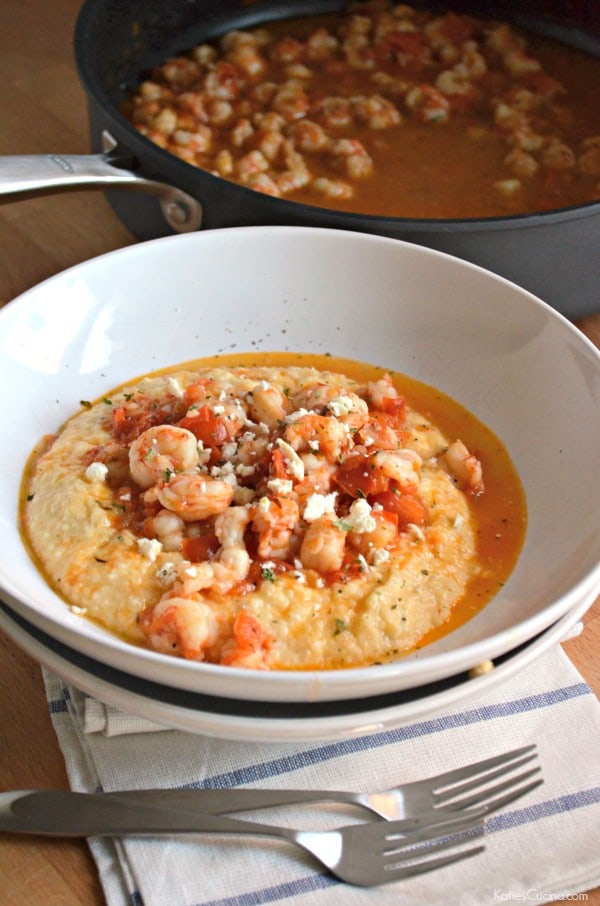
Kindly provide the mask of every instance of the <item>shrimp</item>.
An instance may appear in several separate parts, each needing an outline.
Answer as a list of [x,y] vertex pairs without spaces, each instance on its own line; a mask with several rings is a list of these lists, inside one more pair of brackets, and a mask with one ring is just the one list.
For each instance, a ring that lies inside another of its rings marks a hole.
[[369,416],[369,411],[367,403],[356,394],[352,392],[348,392],[335,397],[330,400],[327,405],[327,410],[332,414],[343,424],[355,430],[362,428],[367,423]]
[[323,412],[329,401],[340,395],[340,389],[333,384],[324,382],[316,382],[305,386],[294,394],[292,401],[294,409],[305,409],[319,412]]
[[559,139],[551,139],[542,153],[542,162],[546,167],[557,170],[566,170],[573,169],[576,165],[576,158],[571,148]]
[[587,175],[600,176],[600,136],[594,136],[585,140],[582,144],[582,152],[579,157],[578,164],[580,172]]
[[156,495],[160,503],[168,510],[178,515],[186,522],[196,521],[209,518],[223,512],[231,504],[233,497],[233,488],[231,484],[223,480],[211,478],[203,473],[195,473],[186,472],[171,476],[169,480],[160,482],[157,487]]
[[417,487],[419,482],[418,473],[422,465],[422,460],[419,454],[409,448],[399,450],[381,450],[374,453],[371,459],[372,468],[376,471],[381,473],[384,477],[393,480],[400,488],[413,489]]
[[399,394],[395,387],[389,374],[385,374],[383,377],[376,381],[367,382],[365,395],[367,399],[374,408],[380,410],[384,410],[386,406],[387,401],[391,399],[399,399]]
[[294,141],[297,148],[303,152],[314,152],[322,150],[328,146],[330,139],[322,126],[308,119],[303,119],[293,125],[289,131],[290,136]]
[[311,185],[311,188],[318,193],[328,198],[348,199],[352,198],[354,194],[354,188],[342,180],[336,179],[329,179],[325,177],[317,177]]
[[346,541],[346,531],[340,526],[329,515],[323,515],[309,525],[303,538],[300,550],[300,559],[305,569],[312,569],[322,573],[334,572],[342,568]]
[[340,138],[332,141],[329,147],[329,153],[335,158],[342,162],[347,176],[356,179],[364,178],[372,174],[373,168],[373,161],[362,143],[356,139],[344,138]]
[[447,98],[437,89],[432,86],[425,84],[415,86],[408,91],[404,99],[406,105],[415,115],[421,122],[442,122],[448,120],[450,112],[450,104]]
[[264,382],[255,386],[248,395],[248,407],[249,415],[257,422],[265,424],[272,429],[285,419],[289,408],[285,397],[282,391]]
[[250,514],[252,528],[258,535],[258,556],[262,559],[280,558],[285,560],[290,554],[290,548],[293,532],[300,518],[298,503],[290,497],[276,497],[270,498],[264,497],[251,507]]
[[444,455],[444,459],[452,476],[457,480],[462,489],[473,495],[478,495],[484,492],[482,466],[480,462],[474,455],[470,453],[465,445],[461,440],[457,438],[448,448]]
[[356,97],[352,99],[352,109],[357,120],[366,124],[371,130],[384,130],[401,123],[402,116],[392,101],[378,94]]
[[297,119],[304,117],[308,113],[310,106],[310,101],[308,96],[301,81],[296,79],[291,79],[279,85],[271,104],[273,110],[283,116],[286,120],[291,122]]
[[143,611],[139,618],[140,629],[148,639],[153,649],[166,654],[178,655],[191,660],[204,660],[206,649],[215,644],[219,636],[220,630],[219,622],[214,612],[207,603],[191,597],[170,596],[169,592],[155,605]]
[[393,514],[380,510],[372,509],[370,515],[375,523],[375,527],[370,531],[363,532],[351,531],[347,535],[348,544],[366,559],[370,563],[374,562],[381,551],[388,550],[394,546],[399,536],[398,521]]
[[177,551],[182,549],[185,526],[185,522],[176,514],[165,509],[161,509],[158,514],[151,519],[151,527],[157,538],[162,544],[164,550],[169,551]]
[[348,427],[339,422],[335,417],[329,417],[309,413],[301,416],[291,423],[287,425],[284,431],[284,438],[296,452],[304,450],[309,450],[313,452],[321,450],[329,462],[335,462],[351,443],[351,438]]
[[267,655],[273,644],[273,637],[264,629],[256,618],[246,610],[242,608],[234,619],[232,630],[232,637],[226,641],[221,652],[220,661],[221,665],[268,670]]
[[196,437],[187,429],[169,425],[159,425],[145,430],[131,445],[129,452],[129,466],[132,478],[142,488],[147,489],[174,472],[190,470],[198,465],[199,455]]

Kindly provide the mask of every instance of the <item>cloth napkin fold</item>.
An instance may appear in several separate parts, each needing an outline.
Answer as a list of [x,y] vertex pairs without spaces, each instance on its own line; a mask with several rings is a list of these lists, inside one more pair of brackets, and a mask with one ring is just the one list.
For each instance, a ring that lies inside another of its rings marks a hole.
[[[282,745],[227,741],[159,728],[149,722],[104,707],[45,669],[44,676],[51,714],[73,791],[88,791],[159,787],[284,787],[376,790],[419,779],[529,743],[537,743],[545,784],[486,820],[485,853],[428,874],[371,889],[342,885],[299,849],[278,840],[204,836],[163,838],[90,839],[89,844],[96,861],[108,906],[250,906],[273,903],[300,906],[334,906],[343,895],[344,906],[386,906],[421,903],[431,906],[479,906],[499,902],[561,900],[600,885],[598,830],[600,826],[600,704],[558,644],[520,673],[479,699],[395,729],[329,744]],[[356,810],[308,806],[255,812],[249,817],[262,822],[308,828],[337,827],[367,817]]]

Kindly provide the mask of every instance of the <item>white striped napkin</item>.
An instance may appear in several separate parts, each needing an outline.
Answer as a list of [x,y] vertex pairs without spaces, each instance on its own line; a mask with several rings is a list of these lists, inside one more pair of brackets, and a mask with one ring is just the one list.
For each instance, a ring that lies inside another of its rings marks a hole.
[[[526,669],[478,700],[403,727],[345,741],[304,745],[254,744],[219,740],[176,731],[155,732],[147,722],[116,723],[117,735],[108,736],[102,718],[94,733],[86,722],[86,697],[45,670],[46,689],[54,725],[66,762],[71,788],[80,791],[157,787],[281,787],[377,789],[428,776],[528,743],[537,742],[545,782],[540,788],[487,820],[486,851],[474,858],[419,877],[368,890],[340,884],[300,850],[280,841],[206,837],[161,839],[90,840],[90,846],[97,864],[108,906],[254,906],[273,903],[300,906],[332,906],[344,898],[344,906],[397,906],[401,903],[426,903],[430,906],[480,906],[485,903],[572,899],[600,884],[600,850],[597,843],[600,824],[600,705],[558,644]],[[355,822],[360,813],[310,807],[261,812],[258,820],[304,827],[322,825],[323,813],[331,826]]]

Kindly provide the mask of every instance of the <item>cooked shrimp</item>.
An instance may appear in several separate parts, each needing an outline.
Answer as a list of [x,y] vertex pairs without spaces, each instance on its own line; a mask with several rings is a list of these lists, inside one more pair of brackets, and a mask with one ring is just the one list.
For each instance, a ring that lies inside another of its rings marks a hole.
[[369,409],[367,403],[354,392],[347,392],[331,399],[327,405],[327,410],[337,418],[341,423],[354,429],[358,429],[365,425],[369,417]]
[[328,146],[330,139],[322,126],[308,119],[303,119],[293,125],[290,129],[289,133],[295,142],[296,147],[303,152],[313,152],[322,150]]
[[322,413],[329,401],[340,395],[340,389],[336,385],[322,381],[307,385],[295,393],[292,399],[292,403],[294,410],[305,409]]
[[301,416],[291,423],[287,425],[284,431],[284,438],[296,452],[309,450],[313,452],[320,451],[325,455],[329,462],[335,462],[351,442],[348,427],[342,424],[334,417],[323,416],[310,413]]
[[272,101],[272,109],[281,115],[290,122],[306,115],[310,107],[310,101],[303,84],[301,80],[294,79],[290,79],[279,86]]
[[386,374],[376,381],[371,381],[367,383],[365,396],[373,407],[380,410],[384,409],[387,401],[391,399],[397,399],[399,395],[397,390],[393,384],[390,374]]
[[169,551],[174,551],[181,550],[183,542],[185,526],[184,520],[176,514],[166,509],[161,509],[158,514],[151,519],[151,527],[157,538],[162,544],[164,550]]
[[398,521],[389,513],[372,509],[370,515],[375,523],[375,528],[370,531],[362,532],[350,531],[347,536],[348,544],[359,553],[370,563],[377,559],[378,552],[392,548],[395,544],[399,536],[398,527]]
[[392,479],[401,488],[417,488],[419,481],[419,471],[422,465],[422,460],[419,454],[409,448],[399,450],[382,450],[375,452],[371,458],[372,467],[387,478]]
[[193,433],[187,429],[168,425],[159,425],[146,430],[131,444],[129,455],[129,466],[132,478],[142,488],[147,489],[174,473],[192,469],[198,465],[199,459],[197,440]]
[[340,138],[332,141],[328,149],[330,155],[342,162],[347,175],[352,178],[360,179],[369,176],[373,171],[373,162],[371,157],[362,143],[358,139]]
[[322,573],[334,572],[342,568],[347,532],[328,515],[324,515],[309,525],[303,538],[300,550],[300,559],[304,568],[315,570]]
[[396,106],[388,99],[378,94],[367,96],[361,96],[352,99],[352,109],[357,120],[364,123],[373,130],[384,130],[401,123],[402,117]]
[[233,499],[233,489],[231,484],[223,480],[211,478],[203,473],[181,473],[170,477],[169,481],[162,481],[157,487],[157,498],[166,509],[177,514],[186,522],[197,521],[217,515],[227,509]]
[[312,182],[311,187],[313,190],[327,198],[348,199],[352,198],[354,194],[354,190],[352,186],[344,181],[337,179],[331,179],[324,177],[318,177]]
[[244,533],[249,521],[250,516],[247,508],[242,506],[231,506],[216,517],[215,524],[215,533],[223,549],[245,549],[244,540]]
[[474,495],[480,495],[484,490],[484,486],[481,462],[472,454],[468,450],[464,443],[458,438],[448,448],[444,455],[444,459],[452,476],[457,480],[462,489]]
[[405,96],[404,101],[406,105],[422,122],[443,121],[448,120],[450,112],[450,104],[447,98],[438,90],[432,86],[425,84],[415,86],[409,90]]
[[242,608],[237,615],[233,623],[231,638],[225,642],[221,654],[220,661],[222,665],[255,669],[269,669],[267,661],[267,655],[273,643],[273,637],[264,629],[256,618],[246,610]]
[[258,535],[258,556],[262,559],[280,558],[284,559],[290,555],[290,545],[293,532],[300,518],[299,508],[297,502],[291,498],[283,497],[275,497],[271,498],[263,497],[251,507],[250,514],[252,528]]
[[285,396],[281,390],[265,382],[261,382],[255,386],[248,395],[248,409],[250,417],[257,422],[265,424],[272,429],[285,419],[289,408]]
[[205,650],[217,641],[219,634],[219,622],[214,612],[205,602],[192,598],[173,596],[167,594],[157,604],[141,613],[139,619],[139,626],[154,650],[168,654],[173,654],[194,660],[204,660]]

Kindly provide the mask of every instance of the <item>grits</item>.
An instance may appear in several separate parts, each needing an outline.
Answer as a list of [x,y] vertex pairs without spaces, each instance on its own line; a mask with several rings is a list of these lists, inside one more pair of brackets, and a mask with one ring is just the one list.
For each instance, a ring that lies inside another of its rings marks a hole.
[[335,669],[390,661],[416,646],[430,630],[445,623],[482,567],[477,548],[478,525],[471,502],[485,493],[481,465],[459,440],[446,437],[436,425],[408,405],[387,375],[363,383],[338,373],[306,367],[251,366],[178,371],[150,376],[82,409],[38,453],[27,478],[22,529],[49,582],[75,610],[130,641],[167,654],[228,665],[260,669]]

